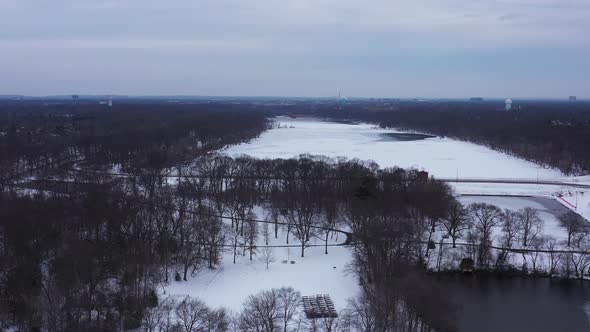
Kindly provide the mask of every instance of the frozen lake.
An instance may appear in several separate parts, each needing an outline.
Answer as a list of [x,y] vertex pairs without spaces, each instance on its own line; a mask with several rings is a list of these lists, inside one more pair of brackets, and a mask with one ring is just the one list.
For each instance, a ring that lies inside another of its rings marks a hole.
[[543,168],[535,164],[474,144],[446,138],[437,137],[411,140],[397,139],[383,139],[393,133],[405,133],[400,131],[378,128],[368,124],[356,124],[329,122],[314,118],[295,119],[284,117],[276,117],[275,124],[282,126],[264,132],[259,138],[248,143],[232,146],[224,151],[231,156],[245,154],[260,158],[290,158],[303,154],[323,155],[331,157],[343,157],[375,161],[382,167],[397,167],[424,169],[436,177],[447,178],[511,178],[546,179],[564,177],[559,171]]

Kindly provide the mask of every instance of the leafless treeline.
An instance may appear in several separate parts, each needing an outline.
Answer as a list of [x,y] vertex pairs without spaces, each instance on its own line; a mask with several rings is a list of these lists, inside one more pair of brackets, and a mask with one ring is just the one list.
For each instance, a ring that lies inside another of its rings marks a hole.
[[[443,231],[444,237],[451,239],[452,248],[456,248],[457,240],[461,241],[461,250],[455,251],[451,254],[461,253],[463,258],[467,257],[472,259],[478,269],[496,270],[519,269],[525,273],[531,272],[537,274],[542,273],[554,276],[583,278],[588,275],[590,264],[590,227],[584,219],[573,211],[567,212],[559,217],[559,225],[566,238],[562,240],[546,232],[544,222],[536,209],[528,207],[515,211],[507,209],[503,210],[494,205],[482,203],[473,203],[466,207],[457,202],[452,204],[446,215],[438,221],[437,227]],[[458,268],[458,258],[443,268]],[[440,248],[435,254],[442,256],[446,254],[446,248]],[[440,262],[443,257],[439,257],[436,267],[441,270]]]

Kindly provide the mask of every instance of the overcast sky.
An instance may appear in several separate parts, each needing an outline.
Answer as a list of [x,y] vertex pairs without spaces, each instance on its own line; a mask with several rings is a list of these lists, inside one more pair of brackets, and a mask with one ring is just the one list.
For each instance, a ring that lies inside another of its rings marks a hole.
[[0,0],[0,94],[50,95],[55,94],[209,95],[272,96],[335,96],[339,87],[346,96],[383,97],[544,97],[565,98],[570,95],[590,98],[590,0],[362,0],[19,0]]

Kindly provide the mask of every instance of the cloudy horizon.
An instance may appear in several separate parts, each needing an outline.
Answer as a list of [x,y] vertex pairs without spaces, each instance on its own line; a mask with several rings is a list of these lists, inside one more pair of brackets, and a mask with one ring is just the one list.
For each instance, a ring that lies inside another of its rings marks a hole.
[[44,95],[79,94],[152,95],[265,96],[333,96],[339,88],[346,96],[363,97],[517,97],[567,98],[569,94],[588,99],[590,82],[590,46],[586,31],[590,31],[590,3],[586,0],[521,0],[487,1],[480,0],[420,1],[292,0],[183,0],[164,2],[153,0],[0,0],[0,94]]

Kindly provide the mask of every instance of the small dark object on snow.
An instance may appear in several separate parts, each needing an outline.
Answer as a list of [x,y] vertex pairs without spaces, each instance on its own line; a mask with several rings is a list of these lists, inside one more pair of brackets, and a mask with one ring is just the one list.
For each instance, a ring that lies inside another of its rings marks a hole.
[[461,271],[464,273],[471,273],[473,272],[474,264],[474,260],[470,258],[464,258],[461,260],[460,267]]

